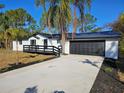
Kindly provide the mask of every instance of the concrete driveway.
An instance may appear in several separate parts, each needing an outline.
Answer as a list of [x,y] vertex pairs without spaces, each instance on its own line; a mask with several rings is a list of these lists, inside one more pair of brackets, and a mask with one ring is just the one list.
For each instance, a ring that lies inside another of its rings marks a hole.
[[92,86],[98,73],[104,58],[96,56],[92,56],[76,55],[65,55],[67,56],[62,56],[59,58],[54,59],[41,63],[36,64],[31,66],[26,67],[12,71],[6,73],[0,74],[0,93],[53,93],[53,91],[57,90],[61,90],[65,92],[66,93],[89,93]]

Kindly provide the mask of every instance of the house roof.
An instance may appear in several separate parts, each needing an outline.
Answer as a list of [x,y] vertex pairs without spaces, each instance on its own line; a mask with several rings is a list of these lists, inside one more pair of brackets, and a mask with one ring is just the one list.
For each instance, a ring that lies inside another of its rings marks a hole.
[[[74,39],[91,39],[104,38],[120,38],[121,34],[119,32],[111,31],[102,31],[100,32],[86,32],[80,33],[76,33]],[[37,37],[36,36],[36,35],[40,35],[51,39],[60,39],[61,35],[59,34],[50,34],[42,33],[38,33],[31,36]],[[68,33],[67,36],[68,39],[72,39],[72,33]]]
[[40,35],[48,38],[55,39],[59,39],[60,38],[60,34],[53,34],[41,33],[37,33],[33,35],[30,37],[34,36],[32,37],[36,37],[36,35]]
[[[99,38],[120,38],[121,34],[119,32],[111,31],[103,31],[101,32],[91,32],[81,33],[77,33],[75,34],[75,38],[73,39],[86,39]],[[68,34],[68,39],[71,39],[72,37],[72,35],[70,34]]]

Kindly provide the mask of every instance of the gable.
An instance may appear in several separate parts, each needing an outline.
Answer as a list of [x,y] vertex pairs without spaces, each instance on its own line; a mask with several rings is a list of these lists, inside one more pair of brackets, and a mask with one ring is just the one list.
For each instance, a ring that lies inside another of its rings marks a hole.
[[40,40],[49,39],[47,37],[43,36],[38,34],[38,35],[33,36],[28,39],[29,40],[35,39],[36,40]]

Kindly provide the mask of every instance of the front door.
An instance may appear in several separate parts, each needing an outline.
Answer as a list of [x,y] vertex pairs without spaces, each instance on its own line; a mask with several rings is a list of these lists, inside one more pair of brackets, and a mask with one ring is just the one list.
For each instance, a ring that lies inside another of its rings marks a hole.
[[44,47],[47,48],[48,43],[46,38],[45,40],[44,38]]

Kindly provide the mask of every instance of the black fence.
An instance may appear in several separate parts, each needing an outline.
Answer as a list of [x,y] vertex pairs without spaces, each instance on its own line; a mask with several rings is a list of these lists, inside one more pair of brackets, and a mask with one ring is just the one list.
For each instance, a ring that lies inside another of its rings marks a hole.
[[36,53],[49,54],[53,54],[57,56],[61,56],[60,55],[61,50],[57,47],[53,46],[49,46],[35,45],[23,45],[23,52]]

